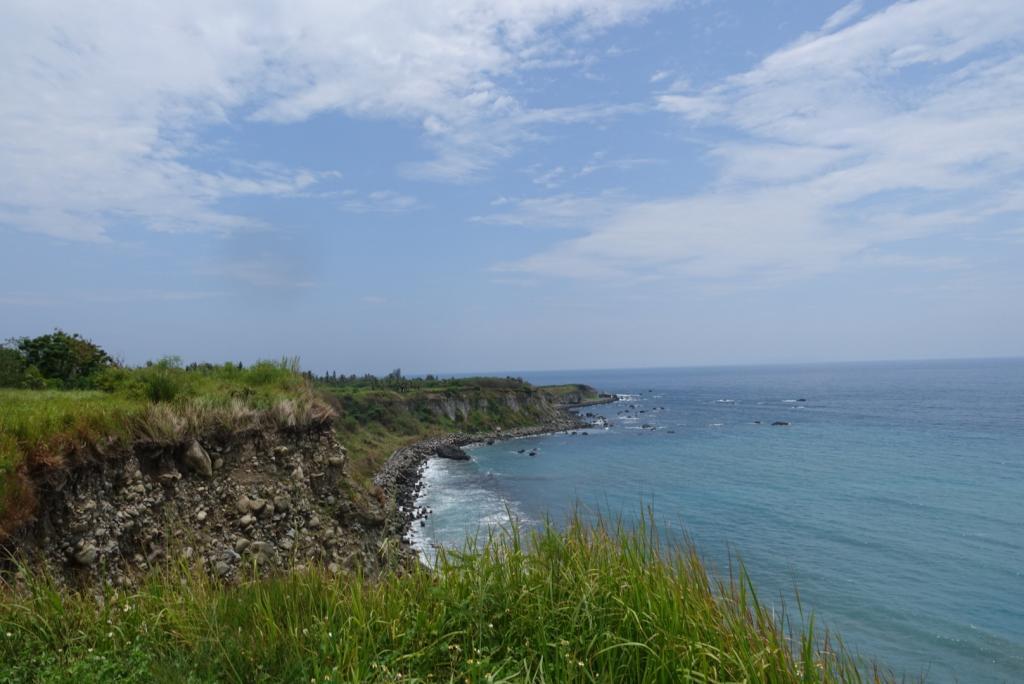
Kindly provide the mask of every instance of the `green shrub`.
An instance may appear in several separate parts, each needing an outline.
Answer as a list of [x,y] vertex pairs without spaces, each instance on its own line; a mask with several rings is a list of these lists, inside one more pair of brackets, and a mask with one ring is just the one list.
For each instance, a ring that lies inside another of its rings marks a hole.
[[28,366],[25,371],[24,378],[21,387],[25,389],[41,390],[46,389],[55,389],[59,388],[59,381],[45,379],[40,372],[35,366]]
[[171,373],[162,369],[160,370],[146,374],[142,379],[142,384],[146,398],[153,402],[169,402],[174,400],[179,394],[181,389],[181,385]]

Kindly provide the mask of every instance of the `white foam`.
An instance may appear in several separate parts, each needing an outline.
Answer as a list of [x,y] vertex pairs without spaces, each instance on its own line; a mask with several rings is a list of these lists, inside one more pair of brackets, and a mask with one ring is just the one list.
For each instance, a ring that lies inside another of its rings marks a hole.
[[[496,532],[509,529],[512,522],[524,525],[532,524],[517,503],[506,499],[487,487],[462,484],[457,474],[453,481],[452,463],[436,459],[430,459],[422,471],[423,487],[415,503],[416,508],[430,507],[432,513],[423,521],[414,521],[409,532],[410,544],[424,564],[431,566],[435,563],[438,548],[447,540],[459,538],[453,545],[459,547],[465,539],[464,535],[479,534],[482,540],[490,531]],[[496,477],[491,471],[482,474],[485,481]]]

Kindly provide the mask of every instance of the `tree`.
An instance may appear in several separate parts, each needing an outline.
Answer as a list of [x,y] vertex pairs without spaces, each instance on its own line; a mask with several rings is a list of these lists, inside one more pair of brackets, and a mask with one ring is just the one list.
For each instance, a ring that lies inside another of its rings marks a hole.
[[87,385],[90,377],[102,369],[114,365],[113,359],[99,346],[77,334],[68,334],[56,328],[53,333],[33,338],[21,338],[14,341],[14,346],[20,353],[27,367],[34,367],[44,379],[58,381],[66,387],[78,387]]

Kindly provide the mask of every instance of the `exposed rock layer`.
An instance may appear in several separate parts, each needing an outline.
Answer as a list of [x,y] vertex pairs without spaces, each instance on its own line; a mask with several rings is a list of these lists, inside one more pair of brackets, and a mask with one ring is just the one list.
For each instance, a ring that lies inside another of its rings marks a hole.
[[358,568],[371,573],[383,562],[378,553],[385,533],[384,507],[345,476],[345,451],[329,428],[302,434],[259,434],[226,445],[193,441],[184,448],[137,445],[124,453],[79,458],[79,465],[42,486],[38,517],[5,543],[8,550],[69,584],[131,584],[147,569],[168,559],[184,559],[226,579],[270,573],[279,568],[316,562],[334,571]]

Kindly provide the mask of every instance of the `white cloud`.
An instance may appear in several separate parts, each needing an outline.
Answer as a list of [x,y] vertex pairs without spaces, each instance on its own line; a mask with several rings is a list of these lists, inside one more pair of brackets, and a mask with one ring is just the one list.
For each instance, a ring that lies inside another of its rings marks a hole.
[[620,171],[628,171],[641,166],[648,166],[662,164],[664,160],[649,158],[630,158],[608,159],[601,157],[595,156],[592,161],[584,165],[576,175],[579,176],[586,176],[601,171],[609,170]]
[[409,166],[411,174],[464,179],[509,153],[539,124],[585,120],[614,113],[592,109],[534,110],[514,98],[500,83],[523,69],[548,67],[572,51],[564,46],[612,25],[642,16],[665,0],[504,0],[441,0],[407,3],[392,0],[352,3],[323,0],[269,1],[258,3],[200,1],[73,3],[40,0],[6,6],[0,29],[0,157],[0,223],[79,241],[108,239],[110,225],[121,223],[170,230],[236,230],[252,222],[220,208],[220,201],[236,195],[306,193],[322,177],[301,169],[212,171],[201,162],[206,149],[198,143],[207,126],[234,124],[245,119],[278,123],[300,122],[323,112],[418,121],[436,160]]
[[565,168],[561,166],[557,166],[535,177],[532,181],[536,184],[550,188],[554,188],[560,185],[566,172]]
[[533,183],[551,189],[559,187],[572,180],[579,179],[603,171],[628,171],[638,167],[662,164],[665,160],[649,158],[608,158],[607,151],[601,151],[591,155],[591,159],[577,168],[570,168],[560,165],[542,171],[535,165],[528,167],[525,171],[533,175],[532,179]]
[[[1024,138],[1019,134],[1024,115],[1024,60],[1018,49],[1024,32],[1024,4],[1011,0],[967,4],[954,0],[921,0],[900,3],[833,33],[811,34],[770,55],[754,68],[696,93],[660,95],[659,105],[699,126],[712,125],[729,133],[708,149],[718,175],[705,193],[680,198],[630,204],[591,224],[588,234],[506,267],[539,274],[593,276],[658,274],[710,279],[755,279],[765,282],[832,271],[868,250],[878,264],[880,247],[945,231],[979,230],[988,216],[1018,210],[1024,179]],[[829,22],[834,29],[853,17],[855,6]]]
[[475,222],[539,228],[585,228],[609,218],[620,208],[626,204],[625,198],[613,191],[596,196],[581,196],[569,194],[562,194],[539,198],[525,198],[517,199],[502,197],[492,202],[492,206],[501,206],[502,210],[488,214],[475,216],[471,219]]
[[833,31],[847,24],[863,11],[863,0],[853,0],[832,14],[825,22],[822,28],[823,32],[828,32]]

